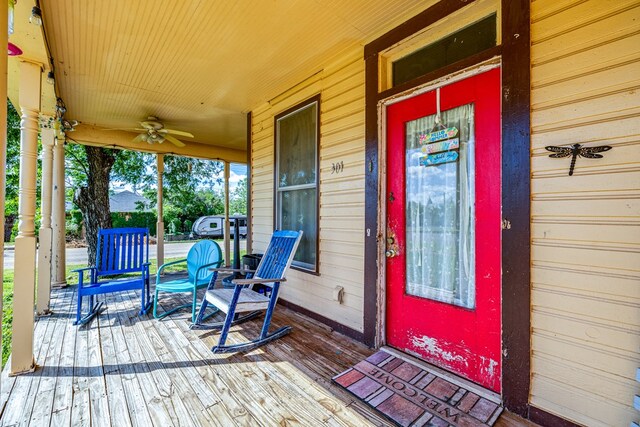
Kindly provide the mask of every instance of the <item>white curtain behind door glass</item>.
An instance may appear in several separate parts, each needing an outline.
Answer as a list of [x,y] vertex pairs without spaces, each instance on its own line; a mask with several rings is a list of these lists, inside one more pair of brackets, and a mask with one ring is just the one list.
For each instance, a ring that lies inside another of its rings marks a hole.
[[425,117],[406,123],[406,269],[407,273],[406,294],[437,300],[469,308],[475,308],[475,211],[474,116],[473,103],[441,112],[441,122],[447,127],[457,127],[460,140],[459,157],[457,161],[433,166],[420,166],[420,159],[426,155],[421,150],[420,136],[429,133],[435,125],[435,115]]

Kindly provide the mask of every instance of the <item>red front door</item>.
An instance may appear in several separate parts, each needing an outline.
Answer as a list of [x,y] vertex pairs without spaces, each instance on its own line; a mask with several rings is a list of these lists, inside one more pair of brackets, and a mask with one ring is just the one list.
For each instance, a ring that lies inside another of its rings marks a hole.
[[388,344],[417,356],[498,392],[501,387],[501,237],[500,203],[501,198],[500,69],[496,68],[440,88],[391,105],[387,107],[387,186],[386,331]]

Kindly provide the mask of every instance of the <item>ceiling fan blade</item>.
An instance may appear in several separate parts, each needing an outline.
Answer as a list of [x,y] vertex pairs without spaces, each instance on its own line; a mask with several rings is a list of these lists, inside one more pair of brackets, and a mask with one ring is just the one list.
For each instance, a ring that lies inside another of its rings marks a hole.
[[143,122],[139,122],[142,127],[148,130],[155,130],[157,131],[163,129],[164,126],[162,122],[156,121],[141,121]]
[[132,141],[134,143],[142,142],[145,135],[146,134],[140,134],[136,136]]
[[148,130],[141,128],[111,128],[107,129],[103,129],[103,130],[110,131],[130,131],[145,132]]
[[170,135],[164,135],[165,139],[172,143],[178,147],[185,147],[186,145],[181,141],[174,137]]
[[160,131],[160,132],[180,136],[194,138],[194,135],[188,132],[171,129],[167,129],[165,128],[161,130]]

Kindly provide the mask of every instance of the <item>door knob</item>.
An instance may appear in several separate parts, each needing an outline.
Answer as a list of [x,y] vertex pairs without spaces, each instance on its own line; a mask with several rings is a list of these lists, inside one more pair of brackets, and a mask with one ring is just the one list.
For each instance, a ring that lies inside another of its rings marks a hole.
[[391,258],[396,256],[396,251],[392,249],[390,249],[385,252],[385,256],[388,258]]

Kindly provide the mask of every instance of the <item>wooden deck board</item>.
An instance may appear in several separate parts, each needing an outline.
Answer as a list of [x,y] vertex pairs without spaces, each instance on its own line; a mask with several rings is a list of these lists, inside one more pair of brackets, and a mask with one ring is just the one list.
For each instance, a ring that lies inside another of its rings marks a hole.
[[118,420],[119,425],[126,427],[132,426],[130,413],[127,401],[125,395],[125,391],[123,382],[118,365],[118,357],[114,337],[116,330],[120,327],[117,318],[110,312],[106,312],[105,318],[101,322],[103,329],[101,332],[104,373],[107,391],[107,399],[109,403],[109,412],[112,420]]
[[[65,330],[61,352],[58,356],[58,364],[50,367],[56,366],[56,384],[52,409],[50,426],[67,426],[71,423],[74,375],[73,377],[73,365],[76,342],[77,328],[73,325],[72,316],[76,294],[72,291],[70,292],[53,292],[54,297],[61,301],[65,299],[69,299],[69,312],[59,311],[54,311],[54,316],[60,317],[61,322],[64,326]],[[41,323],[46,319],[40,319],[37,323]]]
[[[76,340],[75,350],[73,354],[73,385],[71,419],[71,425],[82,427],[91,425],[90,402],[89,390],[87,374],[88,364],[88,349],[89,345],[88,340],[89,338],[88,329],[92,324],[80,326],[75,334]],[[100,319],[95,319],[96,322]]]
[[[42,376],[42,370],[38,370],[35,372],[24,376],[29,378],[25,381],[16,381],[13,386],[10,399],[16,402],[17,411],[6,418],[2,417],[2,425],[12,426],[13,425],[23,423],[30,420],[37,395],[39,383]],[[37,324],[34,330],[34,358],[37,362],[41,358],[46,358],[49,347],[52,341],[51,336],[48,331],[53,330],[55,322],[47,322],[42,324]]]
[[[153,325],[158,332],[166,346],[163,352],[162,366],[170,367],[166,371],[170,376],[175,392],[186,406],[187,411],[194,424],[213,425],[234,425],[232,418],[221,406],[216,407],[220,401],[209,386],[203,382],[201,377],[189,362],[185,360],[185,356],[181,347],[190,343],[180,343],[180,337],[167,330],[167,325],[171,325],[172,319],[166,319],[161,321],[153,321]],[[141,328],[140,335],[150,335]],[[135,322],[139,327],[141,322]],[[211,408],[216,409],[212,413]]]
[[173,423],[165,402],[160,393],[155,382],[150,374],[152,370],[142,353],[139,337],[133,328],[133,324],[139,322],[136,313],[139,309],[139,304],[132,304],[137,298],[132,299],[130,293],[118,293],[110,296],[111,306],[107,309],[115,311],[120,325],[125,346],[128,352],[128,357],[119,358],[120,365],[130,365],[129,371],[138,381],[139,388],[134,382],[127,384],[132,393],[128,395],[128,406],[134,410],[139,410],[141,418],[136,424],[149,416],[154,425],[172,425]]
[[[41,370],[41,378],[33,408],[31,419],[31,423],[35,425],[50,425],[58,376],[58,368],[57,359],[61,353],[64,342],[64,338],[67,333],[67,319],[64,317],[57,316],[49,321],[49,328],[52,328],[51,337],[51,343]],[[63,312],[71,310],[71,301],[68,299],[56,298],[51,300],[50,307],[53,313],[60,311]]]
[[[365,426],[391,426],[385,418],[331,382],[330,378],[371,354],[373,350],[301,315],[280,306],[274,316],[272,328],[289,324],[295,327],[290,335],[245,354],[212,354],[210,348],[217,342],[218,332],[189,330],[189,312],[179,313],[159,322],[150,316],[138,316],[140,294],[132,291],[107,296],[105,311],[85,327],[72,326],[75,303],[74,287],[52,291],[53,316],[38,319],[35,330],[36,360],[42,366],[36,372],[13,378],[7,377],[7,368],[2,374],[1,406],[5,402],[0,418],[0,425],[90,425],[145,426],[149,425],[256,426],[294,425]],[[244,341],[259,334],[262,318],[233,328],[228,343]],[[507,413],[495,425],[505,427],[534,425]],[[167,306],[188,301],[184,296],[176,295],[163,299],[162,304]]]
[[119,312],[117,296],[113,296],[108,302],[112,307],[107,306],[106,314],[112,322],[110,329],[111,329],[115,355],[115,364],[109,370],[111,375],[117,376],[121,378],[123,391],[123,396],[126,403],[129,414],[129,420],[133,426],[143,426],[151,424],[151,417],[141,385],[141,381],[138,377],[134,368],[125,337],[127,331],[123,325],[125,316],[129,313],[120,311]]

